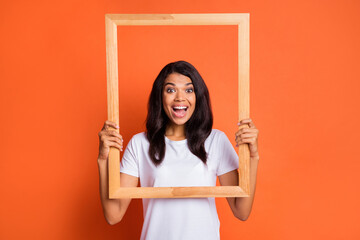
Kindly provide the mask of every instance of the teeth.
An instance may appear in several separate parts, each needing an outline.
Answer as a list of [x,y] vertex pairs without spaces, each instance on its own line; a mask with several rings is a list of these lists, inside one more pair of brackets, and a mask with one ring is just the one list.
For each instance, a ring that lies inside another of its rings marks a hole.
[[172,107],[175,109],[187,109],[187,107],[183,106],[180,106],[176,107]]

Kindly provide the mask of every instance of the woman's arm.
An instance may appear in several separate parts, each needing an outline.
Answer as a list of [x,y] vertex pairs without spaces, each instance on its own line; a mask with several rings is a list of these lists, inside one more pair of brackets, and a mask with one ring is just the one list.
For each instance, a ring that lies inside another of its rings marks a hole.
[[[248,124],[249,128],[246,127],[242,128],[235,133],[236,137],[237,146],[241,144],[247,143],[249,145],[250,155],[250,197],[243,197],[227,198],[230,207],[235,217],[243,221],[247,220],[251,212],[252,207],[256,188],[257,169],[259,161],[258,146],[258,135],[259,131],[255,126],[251,119],[244,119],[238,123],[239,126]],[[226,186],[239,186],[239,181],[238,172],[239,171],[235,170],[219,176],[219,181],[221,185]]]
[[[255,159],[251,159],[250,162],[250,197],[241,197],[227,198],[228,203],[235,217],[243,221],[247,220],[251,212],[252,207],[256,188],[256,182],[257,170],[259,158]],[[222,186],[239,186],[239,178],[237,169],[232,171],[227,173],[219,176],[219,181]]]
[[[108,184],[108,161],[99,159],[98,158],[99,177],[100,197],[103,210],[104,216],[107,222],[111,225],[113,225],[121,221],[132,199],[109,199]],[[120,181],[121,187],[138,187],[138,178],[124,173],[120,173]]]
[[[107,222],[111,225],[113,225],[120,222],[126,211],[132,199],[109,199],[108,182],[108,162],[110,147],[114,147],[119,149],[119,151],[122,151],[123,145],[123,140],[121,135],[119,134],[118,129],[119,128],[115,122],[110,121],[106,120],[103,127],[99,134],[99,152],[98,159],[99,179],[100,197],[104,215]],[[120,181],[121,187],[137,187],[138,183],[138,178],[124,173],[120,173]]]

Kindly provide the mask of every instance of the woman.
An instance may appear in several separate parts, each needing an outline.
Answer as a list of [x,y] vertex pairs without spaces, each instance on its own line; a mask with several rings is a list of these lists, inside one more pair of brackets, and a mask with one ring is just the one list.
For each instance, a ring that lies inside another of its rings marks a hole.
[[[190,63],[183,61],[170,63],[163,68],[155,80],[149,99],[147,121],[146,125],[147,131],[134,135],[129,142],[122,158],[120,179],[121,187],[137,187],[140,178],[141,187],[216,186],[216,175],[221,185],[238,185],[238,157],[230,142],[224,133],[212,128],[213,120],[208,90],[202,78],[198,72]],[[177,239],[207,239],[219,239],[219,221],[214,198],[180,198],[178,199],[143,199],[144,217],[141,239],[164,239],[168,240]],[[116,147],[122,151],[123,143],[122,136],[109,128],[118,128],[114,122],[106,121],[99,135],[100,143],[98,162],[100,178],[100,193],[104,215],[108,223],[112,225],[121,221],[132,199],[108,199],[107,178],[107,161],[110,147]],[[242,128],[235,133],[237,145],[248,143],[250,148],[251,176],[251,196],[247,198],[236,197],[227,199],[234,216],[243,221],[247,219],[251,211],[255,191],[257,166],[259,159],[257,147],[258,131],[250,119],[243,119],[238,125],[248,125],[250,128]]]

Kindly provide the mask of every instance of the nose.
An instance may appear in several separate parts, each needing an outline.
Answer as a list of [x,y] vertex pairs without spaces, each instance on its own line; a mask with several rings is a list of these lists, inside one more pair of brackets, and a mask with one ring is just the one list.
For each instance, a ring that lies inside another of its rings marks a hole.
[[183,101],[185,99],[183,91],[178,91],[176,92],[175,101]]

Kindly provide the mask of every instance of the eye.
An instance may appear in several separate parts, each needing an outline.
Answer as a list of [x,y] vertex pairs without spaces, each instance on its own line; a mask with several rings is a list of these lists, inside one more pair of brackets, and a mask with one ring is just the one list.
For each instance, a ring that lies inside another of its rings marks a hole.
[[175,91],[174,89],[170,88],[169,87],[166,91],[166,92],[171,93]]
[[190,88],[186,90],[186,92],[191,93],[195,90],[192,88]]

